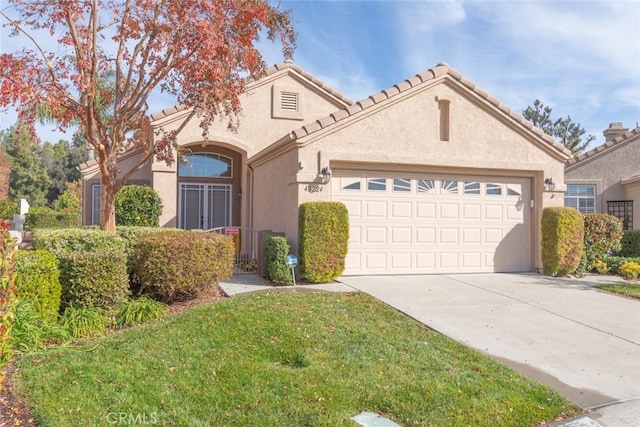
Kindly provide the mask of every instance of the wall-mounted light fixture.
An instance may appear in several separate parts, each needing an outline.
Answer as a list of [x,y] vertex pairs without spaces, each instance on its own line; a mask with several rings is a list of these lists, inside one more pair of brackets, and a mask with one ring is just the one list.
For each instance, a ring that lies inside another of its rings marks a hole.
[[324,166],[321,171],[322,179],[324,183],[328,183],[330,181],[331,177],[331,171],[329,167],[328,166]]
[[547,177],[549,178],[545,178],[544,183],[547,187],[548,190],[552,192],[555,190],[555,184],[552,177]]
[[242,198],[242,188],[239,188],[238,193],[237,191],[237,196],[238,198]]

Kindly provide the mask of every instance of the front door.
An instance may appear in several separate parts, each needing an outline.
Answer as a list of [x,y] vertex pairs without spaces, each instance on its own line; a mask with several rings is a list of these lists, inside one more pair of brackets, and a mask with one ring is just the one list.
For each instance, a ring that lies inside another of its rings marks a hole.
[[212,228],[228,226],[232,225],[231,208],[231,185],[227,184],[210,184],[180,183],[178,223],[180,228],[188,230],[193,229],[198,229],[207,230]]

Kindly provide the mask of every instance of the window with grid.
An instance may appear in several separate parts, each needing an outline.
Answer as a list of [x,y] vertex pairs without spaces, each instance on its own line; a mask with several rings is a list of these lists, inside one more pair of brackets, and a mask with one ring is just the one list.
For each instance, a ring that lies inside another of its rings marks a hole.
[[595,191],[595,185],[591,184],[581,184],[577,185],[569,184],[565,193],[565,207],[572,207],[577,209],[583,213],[595,213],[596,198]]
[[628,200],[626,201],[608,201],[607,206],[608,214],[616,217],[623,221],[623,229],[633,229],[633,201]]

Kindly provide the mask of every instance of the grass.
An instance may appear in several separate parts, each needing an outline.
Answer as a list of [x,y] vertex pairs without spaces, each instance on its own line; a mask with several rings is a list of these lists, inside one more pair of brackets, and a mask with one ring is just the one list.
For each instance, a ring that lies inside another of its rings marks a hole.
[[512,371],[489,358],[441,336],[365,294],[275,292],[244,295],[193,309],[86,343],[87,348],[66,348],[20,357],[16,380],[19,393],[24,396],[39,426],[100,426],[119,421],[174,426],[354,426],[349,418],[363,411],[378,412],[404,426],[531,426],[564,414],[574,413],[577,409],[555,392]]
[[638,299],[640,299],[640,284],[635,284],[617,283],[615,284],[606,284],[595,286],[598,288],[607,291]]

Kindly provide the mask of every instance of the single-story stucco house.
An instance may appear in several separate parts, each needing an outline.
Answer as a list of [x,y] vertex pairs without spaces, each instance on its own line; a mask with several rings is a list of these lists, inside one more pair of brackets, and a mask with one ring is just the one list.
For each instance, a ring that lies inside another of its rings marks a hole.
[[[264,77],[250,81],[242,98],[243,111],[237,133],[228,131],[224,121],[213,124],[206,142],[197,123],[188,124],[177,137],[184,153],[175,165],[152,161],[134,175],[131,183],[148,184],[158,191],[164,204],[160,225],[192,229],[223,227],[245,230],[271,230],[285,233],[295,254],[298,241],[298,205],[308,201],[341,201],[349,208],[350,237],[345,274],[491,272],[541,271],[540,220],[544,206],[563,206],[565,163],[572,153],[445,62],[356,103],[291,62],[283,62],[269,69]],[[99,172],[94,160],[82,165],[85,224],[96,224],[99,217]],[[189,112],[178,106],[152,115],[153,126],[169,130],[179,127]],[[120,169],[125,170],[136,154],[123,155]]]
[[[565,179],[567,190],[565,196],[565,205],[579,209],[582,213],[604,213],[614,215],[622,220],[625,229],[640,229],[640,126],[632,130],[623,127],[622,122],[611,123],[603,133],[605,137],[605,143],[574,158],[569,159],[566,163],[565,172]],[[634,203],[636,208],[634,212]]]

